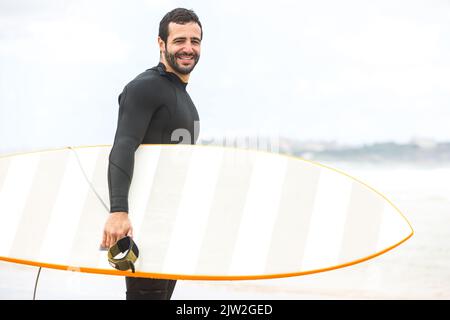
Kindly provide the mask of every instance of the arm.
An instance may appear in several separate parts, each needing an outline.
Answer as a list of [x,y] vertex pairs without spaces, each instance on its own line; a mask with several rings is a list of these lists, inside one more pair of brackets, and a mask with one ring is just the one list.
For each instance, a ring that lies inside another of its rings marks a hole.
[[108,177],[108,182],[110,201],[110,215],[105,225],[103,240],[101,246],[108,248],[121,238],[127,235],[132,235],[132,227],[128,217],[128,195],[133,173],[135,156],[135,152],[141,143],[144,137],[153,114],[158,106],[158,100],[154,94],[158,90],[152,90],[148,82],[138,81],[134,81],[127,85],[119,98],[119,112],[118,123],[114,143],[109,156]]
[[158,100],[153,93],[155,88],[149,87],[147,82],[137,81],[126,86],[119,99],[120,108],[117,128],[113,146],[111,150],[109,158],[108,177],[108,183],[110,199],[110,212],[128,212],[128,195],[133,173],[135,156],[135,152],[141,143],[144,137],[153,114],[158,106]]

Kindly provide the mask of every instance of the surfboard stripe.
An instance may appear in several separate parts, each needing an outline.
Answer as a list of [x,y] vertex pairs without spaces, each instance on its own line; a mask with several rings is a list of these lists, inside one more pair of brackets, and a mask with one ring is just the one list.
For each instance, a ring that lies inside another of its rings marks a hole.
[[12,245],[15,238],[16,232],[22,217],[32,186],[33,181],[39,161],[40,154],[28,154],[21,157],[12,157],[0,194],[0,201],[1,205],[0,216],[0,221],[2,221],[2,225],[9,226],[6,228],[4,227],[0,233],[0,255],[9,256]]
[[377,194],[373,192],[368,193],[366,187],[357,182],[353,182],[351,194],[351,199],[345,222],[343,239],[339,261],[340,263],[355,260],[363,254],[369,254],[375,251],[376,249],[383,210],[383,204],[384,200]]
[[[71,249],[72,254],[69,259],[68,264],[72,267],[76,267],[93,264],[97,259],[99,248],[102,238],[103,228],[109,212],[103,206],[90,186],[88,186],[87,194],[81,209],[80,219],[74,236],[74,240]],[[104,148],[90,148],[79,150],[70,150],[77,155],[81,164],[81,168],[86,175],[85,180],[87,185],[91,184],[98,189],[103,186],[107,176],[105,165],[105,159],[108,159],[107,154],[108,149]],[[87,244],[85,239],[92,239],[92,242]],[[106,253],[103,253],[104,258],[106,261]],[[92,214],[96,212],[99,214]]]
[[180,199],[179,195],[184,191],[184,186],[193,149],[182,147],[178,149],[163,147],[160,152],[156,171],[145,211],[146,218],[141,226],[135,224],[135,228],[140,228],[139,233],[141,237],[145,236],[147,241],[141,244],[143,250],[151,254],[140,256],[137,267],[144,265],[152,270],[156,273],[162,273],[165,257],[172,237],[175,218],[180,204]]
[[[309,227],[320,175],[320,168],[304,162],[300,167],[297,163],[289,162],[282,188],[281,203],[279,212],[274,227],[271,245],[266,266],[265,273],[271,274],[280,273],[285,273],[289,270],[300,269],[308,235]],[[287,250],[290,254],[286,255]]]
[[321,169],[320,177],[310,224],[309,228],[309,232],[304,255],[302,262],[302,270],[311,270],[321,268],[332,265],[337,265],[344,233],[345,218],[347,213],[350,200],[352,185],[352,181],[331,171],[327,170]]
[[138,149],[135,155],[135,163],[134,172],[139,173],[133,175],[133,182],[130,188],[129,198],[130,218],[135,229],[134,232],[134,237],[138,244],[139,243],[141,228],[139,228],[143,223],[145,216],[149,197],[151,193],[153,181],[156,172],[161,150],[161,147],[156,146],[155,148],[152,148],[152,152],[142,152],[142,149]]
[[111,147],[103,147],[99,149],[99,154],[95,171],[91,182],[93,187],[95,188],[96,193],[102,200],[106,207],[109,213],[110,204],[109,193],[109,189],[107,177],[108,175],[109,155],[111,151]]
[[[208,226],[202,244],[196,269],[196,274],[207,274],[214,270],[221,274],[227,274],[231,264],[231,260],[234,253],[235,244],[250,184],[252,169],[256,155],[252,153],[244,155],[242,150],[235,150],[231,149],[225,151],[223,155],[222,163],[213,197],[212,205],[207,224]],[[222,241],[222,239],[229,239],[229,241]]]
[[4,182],[6,178],[10,162],[10,158],[0,158],[0,192],[1,192],[3,185]]
[[247,197],[231,264],[229,271],[229,275],[238,274],[242,275],[255,273],[263,274],[266,264],[267,257],[270,247],[270,242],[273,226],[278,212],[282,186],[287,166],[287,159],[277,157],[273,155],[269,155],[266,157],[258,157],[253,168],[250,187]]
[[185,270],[190,273],[195,272],[202,242],[206,230],[208,218],[221,163],[222,157],[222,152],[211,152],[211,150],[201,148],[195,150],[190,161],[190,165],[178,210],[172,236],[165,261],[163,271],[166,273],[179,273]]
[[[68,149],[62,152],[69,153],[68,160],[59,191],[55,201],[45,237],[40,252],[40,260],[50,263],[69,264],[71,253],[68,249],[72,248],[74,240],[79,224],[80,214],[85,203],[89,188],[74,154]],[[72,191],[77,189],[77,193]]]
[[106,206],[105,211],[109,212],[110,205],[109,200],[109,190],[107,178],[108,172],[107,174],[109,162],[109,155],[112,147],[104,147],[102,148],[98,148],[98,155],[97,155],[95,168],[90,181],[92,186],[95,190],[98,195]]
[[[68,152],[54,151],[56,152],[46,152],[41,154],[32,183],[29,196],[26,202],[23,214],[19,223],[17,231],[10,252],[11,255],[20,255],[32,259],[36,259],[43,241],[48,223],[53,207],[56,195],[61,184],[61,180],[66,167]],[[40,215],[35,213],[40,211]]]

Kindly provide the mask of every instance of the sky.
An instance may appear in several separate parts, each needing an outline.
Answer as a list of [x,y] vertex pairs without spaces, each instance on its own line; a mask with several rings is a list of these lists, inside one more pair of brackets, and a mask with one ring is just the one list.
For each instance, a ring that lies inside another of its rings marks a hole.
[[200,17],[204,34],[200,62],[192,73],[187,89],[200,113],[200,138],[249,135],[286,137],[302,141],[334,141],[339,144],[354,145],[388,141],[406,143],[414,139],[432,139],[438,141],[450,141],[450,29],[450,0],[343,0],[293,1],[229,0],[204,1],[146,0],[125,1],[27,0],[0,0],[0,153],[79,145],[112,144],[117,123],[118,109],[117,98],[125,85],[141,72],[157,64],[159,60],[157,41],[158,25],[165,13],[176,7],[192,8]]

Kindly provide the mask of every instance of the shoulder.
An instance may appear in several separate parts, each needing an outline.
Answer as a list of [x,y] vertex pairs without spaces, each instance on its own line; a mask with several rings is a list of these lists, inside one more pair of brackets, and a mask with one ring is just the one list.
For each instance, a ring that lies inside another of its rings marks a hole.
[[165,79],[156,72],[150,69],[140,74],[127,84],[126,87],[127,91],[131,91],[135,94],[142,95],[147,95],[160,92],[163,90],[167,90],[167,84]]
[[127,99],[149,102],[153,102],[160,101],[164,97],[170,96],[172,93],[172,89],[166,78],[162,76],[155,70],[150,69],[143,72],[137,76],[126,85],[122,93],[126,95]]

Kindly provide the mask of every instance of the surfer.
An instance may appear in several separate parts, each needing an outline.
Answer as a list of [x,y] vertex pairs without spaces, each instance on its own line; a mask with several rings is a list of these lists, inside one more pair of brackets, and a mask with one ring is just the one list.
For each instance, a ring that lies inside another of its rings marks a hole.
[[[132,236],[133,230],[129,215],[128,195],[133,173],[135,152],[140,144],[171,144],[184,143],[195,144],[198,136],[198,125],[199,117],[196,109],[186,90],[190,74],[199,60],[200,56],[202,35],[202,26],[197,15],[194,11],[181,8],[177,8],[167,13],[160,22],[158,41],[160,52],[160,61],[158,65],[140,74],[126,85],[119,97],[119,111],[117,127],[113,146],[109,156],[108,179],[110,202],[110,214],[105,224],[101,247],[109,248],[118,240],[127,235]],[[126,277],[126,300],[147,299],[170,300],[177,281],[172,280]],[[188,132],[189,134],[180,136],[174,132]]]

